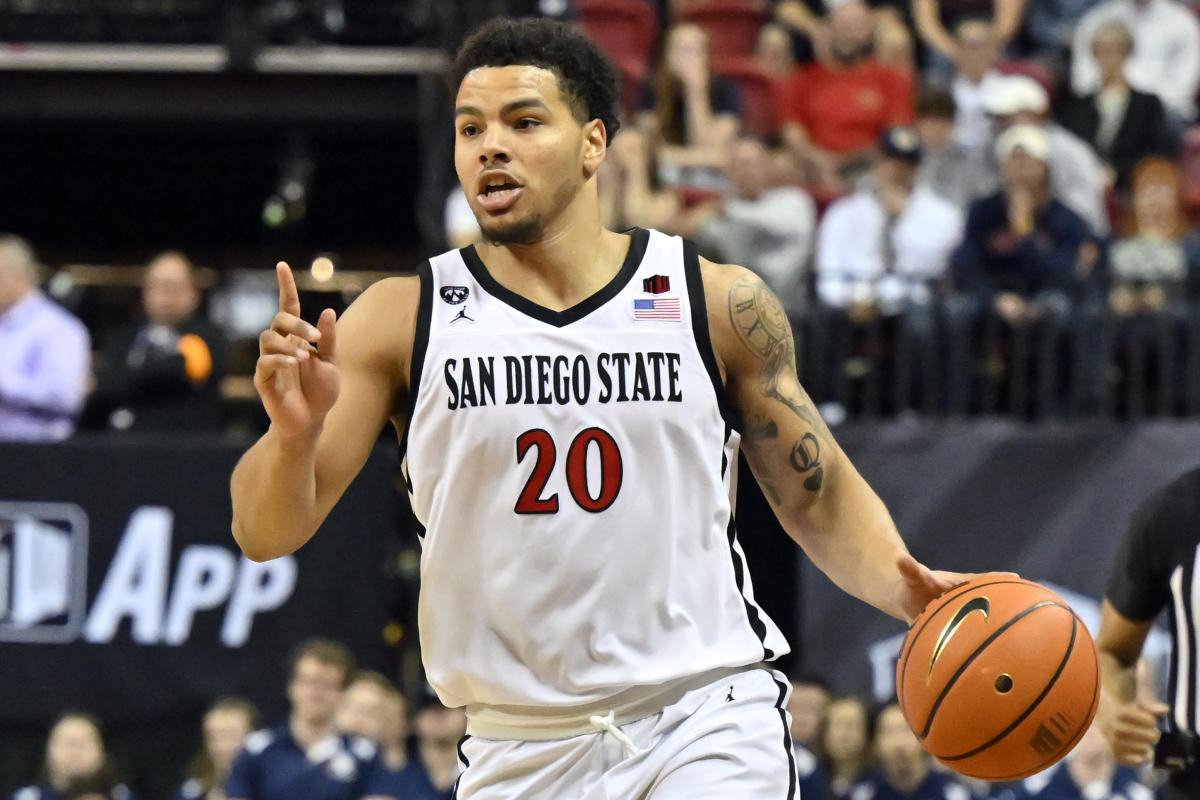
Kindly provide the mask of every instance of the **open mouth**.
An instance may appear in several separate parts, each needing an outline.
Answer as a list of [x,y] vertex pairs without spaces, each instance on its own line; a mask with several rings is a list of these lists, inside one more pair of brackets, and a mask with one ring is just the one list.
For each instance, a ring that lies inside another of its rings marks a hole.
[[486,183],[481,189],[477,196],[477,200],[484,209],[492,212],[504,210],[513,204],[522,192],[522,186],[510,178],[497,176]]

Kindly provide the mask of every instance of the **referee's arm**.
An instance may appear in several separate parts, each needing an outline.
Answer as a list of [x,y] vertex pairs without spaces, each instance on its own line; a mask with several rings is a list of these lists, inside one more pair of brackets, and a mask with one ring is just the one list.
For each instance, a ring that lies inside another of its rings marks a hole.
[[1103,688],[1098,715],[1100,725],[1119,763],[1129,766],[1138,766],[1151,761],[1159,735],[1157,717],[1168,712],[1170,708],[1162,703],[1138,698],[1136,688],[1136,668],[1143,646],[1154,620],[1136,621],[1125,616],[1105,597],[1102,607],[1101,628],[1096,640]]

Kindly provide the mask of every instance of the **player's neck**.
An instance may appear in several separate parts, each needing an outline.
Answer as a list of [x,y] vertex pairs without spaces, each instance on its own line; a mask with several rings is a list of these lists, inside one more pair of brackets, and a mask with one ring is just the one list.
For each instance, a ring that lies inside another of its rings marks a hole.
[[479,244],[476,250],[494,279],[506,287],[545,307],[560,310],[571,307],[587,298],[608,284],[620,269],[628,246],[626,237],[606,230],[601,226],[599,214],[564,216],[551,225],[537,242],[526,244]]

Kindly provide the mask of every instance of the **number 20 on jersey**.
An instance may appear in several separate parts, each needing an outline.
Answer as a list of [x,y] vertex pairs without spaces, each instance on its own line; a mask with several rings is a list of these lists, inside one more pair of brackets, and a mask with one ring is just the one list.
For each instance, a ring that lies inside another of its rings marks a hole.
[[[566,465],[567,486],[574,502],[585,511],[596,513],[603,511],[612,505],[620,491],[623,474],[621,453],[613,437],[602,428],[590,427],[575,436],[567,450]],[[557,492],[543,498],[546,485],[553,474],[557,459],[557,447],[549,431],[536,427],[517,436],[516,453],[518,465],[524,460],[531,450],[536,450],[534,467],[514,506],[514,511],[519,514],[553,514],[559,511],[559,497]],[[599,451],[600,482],[595,496],[590,493],[588,477],[588,451],[594,444]]]

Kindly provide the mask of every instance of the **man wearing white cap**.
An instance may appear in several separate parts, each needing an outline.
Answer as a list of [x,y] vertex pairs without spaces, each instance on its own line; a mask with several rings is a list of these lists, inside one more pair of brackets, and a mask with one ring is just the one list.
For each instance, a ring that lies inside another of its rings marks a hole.
[[1040,83],[1026,75],[1007,75],[994,84],[994,88],[985,99],[985,109],[993,119],[997,135],[1014,125],[1022,124],[1035,126],[1043,130],[1048,142],[1053,194],[1084,218],[1096,236],[1107,236],[1110,227],[1105,202],[1105,175],[1102,163],[1089,145],[1081,139],[1055,123],[1048,121],[1049,97]]
[[1044,131],[1034,125],[1013,125],[996,140],[996,156],[1002,167],[1004,187],[1001,192],[976,202],[969,211],[963,245],[957,256],[955,267],[960,286],[974,295],[1010,324],[1033,321],[1048,310],[1043,300],[1050,294],[1058,295],[1054,302],[1079,296],[1090,276],[1094,249],[1086,247],[1091,239],[1085,222],[1071,209],[1053,197],[1050,190],[1052,171],[1050,142]]
[[[1050,192],[1053,172],[1051,143],[1044,129],[1023,123],[1008,128],[996,141],[996,158],[1001,164],[1004,186],[1001,192],[973,203],[969,211],[962,246],[954,258],[953,270],[957,285],[964,294],[951,313],[954,330],[948,340],[951,347],[958,350],[948,360],[952,368],[966,363],[971,331],[980,314],[992,314],[1011,328],[1038,327],[1040,370],[1053,375],[1056,351],[1054,344],[1074,312],[1085,298],[1097,252],[1085,221]],[[952,409],[965,403],[967,375],[963,373],[948,375]],[[1048,396],[1038,402],[1053,402]]]
[[1200,83],[1200,22],[1188,4],[1174,0],[1109,0],[1098,4],[1084,15],[1075,31],[1072,49],[1071,85],[1075,93],[1081,95],[1097,91],[1101,84],[1101,70],[1092,49],[1095,32],[1105,23],[1116,19],[1124,23],[1133,35],[1135,46],[1125,66],[1127,79],[1133,88],[1158,95],[1167,107],[1184,123],[1193,120],[1196,114],[1195,100]]

